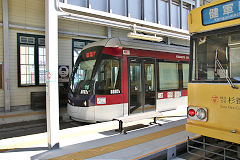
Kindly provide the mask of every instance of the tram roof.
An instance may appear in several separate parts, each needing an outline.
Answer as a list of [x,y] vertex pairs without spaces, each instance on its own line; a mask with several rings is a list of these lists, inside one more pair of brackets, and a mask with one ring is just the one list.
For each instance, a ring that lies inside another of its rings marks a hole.
[[114,47],[132,48],[137,49],[147,50],[158,51],[174,53],[183,54],[189,54],[190,50],[190,48],[189,47],[170,45],[164,44],[151,42],[136,40],[127,39],[119,38],[108,38],[110,39],[106,39],[91,43],[84,47],[83,49],[89,48],[95,46]]

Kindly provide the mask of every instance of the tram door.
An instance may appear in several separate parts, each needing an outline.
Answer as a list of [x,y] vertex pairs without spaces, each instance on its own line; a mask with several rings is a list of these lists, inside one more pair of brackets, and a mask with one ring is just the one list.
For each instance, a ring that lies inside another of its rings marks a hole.
[[156,109],[156,96],[155,65],[155,60],[153,59],[137,58],[129,58],[128,60],[129,72],[129,114],[139,113],[151,111],[155,111]]

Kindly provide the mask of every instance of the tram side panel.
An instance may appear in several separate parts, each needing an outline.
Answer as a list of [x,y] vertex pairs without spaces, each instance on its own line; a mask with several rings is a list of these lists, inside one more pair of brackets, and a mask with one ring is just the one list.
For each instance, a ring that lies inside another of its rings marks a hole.
[[173,110],[179,108],[187,108],[188,99],[187,94],[187,90],[181,90],[177,91],[170,91],[158,92],[157,95],[157,111],[162,112],[160,111],[164,111]]
[[124,72],[124,58],[122,55],[122,48],[115,47],[105,47],[102,52],[104,54],[112,55],[113,56],[120,59],[120,75],[118,75],[118,79],[120,76],[121,81],[120,82],[120,88],[118,89],[113,89],[109,91],[109,93],[101,95],[102,94],[96,94],[95,99],[95,106],[93,106],[95,110],[94,113],[94,120],[97,121],[106,121],[114,119],[114,118],[123,116],[127,114],[126,102],[125,97],[128,95],[124,95],[128,92],[125,92],[126,88],[124,87],[126,83],[124,77],[126,76]]
[[[155,72],[156,88],[156,111],[160,112],[177,109],[178,107],[181,108],[187,108],[188,99],[187,95],[188,95],[187,91],[188,71],[189,71],[188,66],[189,56],[186,54],[179,54],[163,52],[132,49],[126,49],[124,50],[129,50],[130,55],[127,57],[149,58],[155,58],[157,71]],[[177,71],[173,71],[166,66],[164,69],[160,63],[164,65],[165,64],[174,64],[177,66],[182,65],[180,66],[187,65],[186,69],[184,71],[183,67],[177,67]],[[176,76],[178,80],[178,82],[172,86],[171,84],[175,83],[172,79],[176,78],[171,77],[171,75]],[[163,84],[162,82],[160,85],[160,81],[162,81],[164,80],[167,85],[165,85],[163,89],[159,86]],[[169,71],[172,73],[165,75],[159,72],[163,72],[167,73]],[[163,79],[159,78],[159,76],[165,77]],[[186,83],[183,85],[184,81]],[[164,71],[162,70],[167,69]],[[124,69],[127,70],[127,68]],[[181,74],[178,73],[181,72]]]

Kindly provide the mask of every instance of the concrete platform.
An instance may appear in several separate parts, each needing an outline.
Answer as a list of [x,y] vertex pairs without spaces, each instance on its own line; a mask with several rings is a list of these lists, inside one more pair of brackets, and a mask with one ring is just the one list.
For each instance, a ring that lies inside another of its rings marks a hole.
[[[28,121],[38,120],[42,119],[46,119],[46,110],[42,109],[35,110],[28,108],[20,110],[16,110],[9,112],[0,112],[0,125],[8,124],[13,123],[23,122]],[[67,113],[67,109],[65,108],[60,108],[60,118],[64,118]]]
[[[156,125],[148,125],[153,119],[149,119],[128,123],[125,126],[128,131],[126,135],[115,132],[118,127],[118,122],[114,121],[94,124],[78,127],[65,129],[59,131],[60,137],[60,148],[55,150],[48,150],[47,146],[47,134],[45,133],[38,134],[20,137],[16,137],[7,139],[0,140],[0,159],[9,160],[16,159],[58,159],[56,160],[67,159],[150,159],[161,156],[166,157],[168,153],[175,157],[179,149],[180,152],[186,141],[187,136],[194,137],[198,135],[186,133],[185,129],[186,117],[177,117],[175,118],[163,118],[157,121],[162,124],[162,126]],[[185,114],[185,110],[173,110],[175,111],[164,112],[163,115],[168,116],[180,116]]]

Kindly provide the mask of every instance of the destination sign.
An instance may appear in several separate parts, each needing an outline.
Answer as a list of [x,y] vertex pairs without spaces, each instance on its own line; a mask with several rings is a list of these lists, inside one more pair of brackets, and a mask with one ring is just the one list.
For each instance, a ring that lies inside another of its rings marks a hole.
[[240,17],[240,0],[233,0],[228,2],[206,8],[202,10],[202,21],[203,25],[208,25],[213,24],[230,20],[235,19]]

